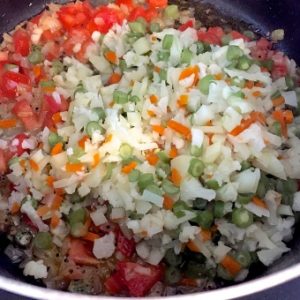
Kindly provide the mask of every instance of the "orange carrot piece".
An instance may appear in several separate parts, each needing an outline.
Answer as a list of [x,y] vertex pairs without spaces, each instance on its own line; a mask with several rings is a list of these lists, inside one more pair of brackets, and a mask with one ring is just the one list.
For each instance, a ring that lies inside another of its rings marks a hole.
[[187,278],[185,277],[181,279],[179,283],[179,285],[191,287],[198,287],[198,284],[197,279],[191,278]]
[[60,142],[55,145],[53,147],[51,151],[51,156],[57,155],[58,154],[62,152],[63,148],[63,144],[64,143]]
[[54,229],[59,225],[60,221],[60,220],[59,216],[55,213],[54,213],[51,218],[50,222],[50,226],[53,230]]
[[182,108],[185,108],[188,103],[188,95],[181,95],[177,101],[177,105]]
[[158,97],[155,95],[151,95],[150,97],[150,101],[152,104],[156,104],[158,101]]
[[164,209],[168,210],[172,210],[174,203],[173,199],[170,197],[166,195],[164,195],[164,200],[163,205]]
[[0,120],[0,128],[2,129],[6,129],[16,127],[17,121],[16,119],[4,119]]
[[180,174],[177,169],[173,168],[171,171],[171,181],[177,186],[179,186],[181,182],[182,178]]
[[214,75],[215,80],[222,80],[224,76],[222,73],[219,73]]
[[113,136],[114,135],[110,134],[106,136],[105,139],[104,143],[108,143],[109,142],[112,140]]
[[106,53],[105,51],[105,57],[110,63],[115,64],[116,64],[117,60],[117,56],[115,52],[111,51],[107,51]]
[[226,255],[221,262],[221,264],[231,275],[235,277],[240,271],[241,270],[241,266],[238,261],[233,258],[232,256]]
[[258,81],[256,82],[255,82],[254,86],[257,87],[264,87],[264,83],[259,81]]
[[67,163],[66,166],[66,171],[69,172],[74,172],[72,173],[77,172],[84,171],[84,164],[82,163]]
[[193,252],[200,253],[201,251],[200,246],[198,244],[196,239],[192,240],[191,240],[185,245]]
[[100,238],[100,235],[96,234],[96,233],[89,232],[84,236],[81,238],[84,239],[84,240],[94,242],[95,240]]
[[49,187],[53,187],[54,177],[52,176],[48,176],[47,179],[47,184]]
[[159,160],[159,159],[158,155],[152,152],[150,152],[146,157],[146,158],[150,165],[151,165],[155,166]]
[[120,82],[121,78],[122,78],[121,74],[117,73],[113,73],[108,80],[108,84],[110,85],[115,84],[119,82]]
[[58,210],[60,207],[63,200],[63,197],[60,195],[56,194],[53,200],[51,207],[52,210]]
[[32,170],[37,172],[39,170],[39,166],[34,160],[30,159],[29,162],[30,166]]
[[55,86],[43,86],[42,89],[43,92],[46,93],[51,93],[55,91]]
[[284,110],[284,114],[283,112],[285,121],[287,124],[291,124],[293,122],[294,118],[293,112],[290,110],[286,110],[285,112]]
[[152,125],[152,130],[156,132],[160,135],[163,135],[164,133],[165,128],[163,126],[159,125]]
[[122,167],[122,172],[126,174],[129,174],[132,170],[136,168],[137,164],[137,162],[135,161],[133,161],[128,164]]
[[253,205],[254,204],[262,208],[267,208],[267,206],[265,202],[263,202],[265,201],[255,196],[252,198]]
[[211,240],[212,236],[212,232],[210,230],[206,229],[201,229],[201,232],[200,233],[202,241],[205,242]]
[[80,148],[85,149],[85,142],[89,140],[89,137],[86,135],[82,137],[78,142],[79,147],[82,147]]
[[97,154],[94,154],[93,159],[92,168],[95,168],[100,162],[100,157],[99,153],[95,153]]
[[11,209],[10,210],[11,213],[14,214],[18,213],[20,209],[21,205],[20,203],[16,202],[15,201],[12,205]]
[[279,96],[279,97],[272,99],[272,103],[274,107],[280,106],[281,105],[285,103],[285,98],[283,96]]
[[252,81],[246,81],[245,86],[246,88],[251,89],[254,87],[254,82]]
[[287,137],[287,125],[285,121],[284,114],[284,112],[282,111],[277,110],[272,112],[272,116],[275,120],[279,122],[281,126],[281,132],[284,137]]
[[32,69],[35,77],[38,78],[40,75],[41,77],[42,71],[42,70],[41,66],[34,66]]
[[172,129],[178,133],[182,134],[186,139],[190,139],[191,135],[191,129],[186,126],[174,120],[169,120],[167,124],[168,127]]
[[183,80],[194,74],[194,80],[192,86],[197,84],[197,83],[199,79],[199,67],[197,66],[191,66],[185,69],[180,73],[179,80]]
[[172,146],[169,152],[169,156],[170,158],[174,158],[178,155],[178,151],[177,151],[176,147]]
[[42,217],[47,214],[50,210],[50,208],[48,206],[44,205],[43,206],[39,206],[37,210],[37,212],[38,216]]
[[155,117],[156,115],[156,113],[155,112],[151,110],[147,110],[148,115],[151,117]]
[[62,118],[60,112],[56,112],[58,113],[54,113],[52,116],[52,119],[55,124],[57,124],[61,122],[62,122]]
[[253,97],[257,97],[256,98],[263,96],[262,95],[261,91],[255,91],[252,93]]
[[162,70],[157,66],[154,66],[153,70],[158,73]]

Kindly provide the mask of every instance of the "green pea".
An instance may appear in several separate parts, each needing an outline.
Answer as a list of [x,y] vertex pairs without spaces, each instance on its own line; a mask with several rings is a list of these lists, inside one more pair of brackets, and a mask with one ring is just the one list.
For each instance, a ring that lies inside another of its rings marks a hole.
[[181,279],[182,276],[180,270],[173,266],[171,266],[167,268],[165,272],[165,282],[168,284],[172,285],[178,283]]
[[34,239],[34,246],[39,249],[45,250],[49,250],[52,246],[52,237],[50,233],[48,232],[38,232]]
[[174,250],[172,249],[168,249],[166,252],[164,259],[168,265],[173,266],[178,266],[182,264],[183,260],[182,255],[178,254],[175,254]]

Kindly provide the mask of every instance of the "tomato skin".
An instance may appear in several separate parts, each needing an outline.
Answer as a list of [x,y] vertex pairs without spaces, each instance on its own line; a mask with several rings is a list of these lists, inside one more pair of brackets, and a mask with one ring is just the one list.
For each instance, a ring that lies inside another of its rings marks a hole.
[[231,33],[230,33],[233,39],[242,39],[246,42],[250,41],[250,39],[248,37],[237,31],[233,31],[235,30],[231,31]]
[[16,115],[22,122],[25,128],[26,129],[32,131],[30,130],[35,130],[41,128],[41,124],[29,103],[25,100],[20,100],[22,101],[17,102],[12,109],[12,113]]
[[98,260],[92,255],[84,242],[78,239],[72,239],[70,242],[69,254],[69,258],[76,263],[82,265],[96,265],[98,264]]
[[123,235],[121,231],[119,231],[117,235],[117,248],[123,255],[127,257],[131,257],[133,254],[135,250],[135,242],[133,238],[132,239],[128,239]]
[[115,4],[119,6],[124,5],[128,7],[128,8],[132,8],[134,5],[133,1],[131,0],[116,0],[115,3]]
[[193,20],[190,20],[185,23],[179,26],[178,30],[183,32],[184,31],[188,28],[192,28],[194,27],[194,23]]
[[149,22],[156,17],[157,17],[158,14],[156,10],[155,9],[150,7],[151,8],[146,9],[140,5],[132,10],[128,18],[128,21],[132,22],[141,17],[142,18],[143,18],[148,22]]
[[13,35],[13,40],[15,51],[15,52],[20,54],[23,56],[28,56],[28,55],[30,51],[30,44],[31,46],[30,38],[28,34],[25,30],[19,29]]
[[117,272],[120,274],[122,281],[128,289],[130,296],[139,297],[145,296],[150,289],[152,288],[155,283],[162,279],[162,270],[160,266],[145,265],[145,266],[138,263],[128,262],[119,262],[117,265]]
[[104,284],[105,287],[107,292],[111,295],[117,295],[121,290],[125,288],[125,287],[122,281],[121,275],[117,272],[116,272],[107,279]]
[[27,76],[23,74],[17,73],[11,71],[7,71],[2,74],[2,75],[0,83],[0,88],[2,92],[5,97],[12,98],[16,97],[18,84],[30,85],[30,78]]
[[165,8],[167,6],[168,2],[168,0],[149,0],[147,1],[149,5],[150,6],[156,8]]

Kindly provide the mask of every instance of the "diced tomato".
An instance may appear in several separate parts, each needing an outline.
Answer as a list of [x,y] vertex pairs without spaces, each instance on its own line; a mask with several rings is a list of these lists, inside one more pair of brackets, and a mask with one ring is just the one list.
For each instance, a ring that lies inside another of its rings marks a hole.
[[17,102],[12,109],[12,111],[22,122],[24,126],[27,130],[35,130],[40,128],[41,127],[41,123],[39,122],[37,117],[29,103],[25,100],[20,100],[22,101]]
[[251,49],[251,54],[253,58],[260,60],[264,60],[268,58],[269,52],[272,46],[271,42],[264,38],[262,38],[256,42],[256,46]]
[[153,19],[156,18],[158,13],[157,12],[154,8],[149,8],[147,9],[141,6],[137,6],[139,7],[134,8],[130,14],[128,18],[128,19],[130,22],[134,21],[139,18],[143,18],[148,22],[149,22]]
[[119,293],[121,291],[127,287],[123,284],[122,279],[120,273],[116,272],[107,279],[106,280],[104,284],[105,287],[107,292],[111,295],[115,295]]
[[23,56],[28,56],[30,49],[30,39],[29,35],[25,30],[21,29],[18,29],[13,35],[13,40],[15,51],[15,52],[20,54]]
[[90,7],[85,3],[77,2],[68,5],[62,6],[58,12],[57,12],[59,20],[60,20],[66,30],[71,30],[77,27],[82,28],[90,21],[91,16],[91,12]]
[[1,78],[0,85],[0,87],[5,97],[12,98],[16,96],[17,94],[18,83],[19,84],[29,85],[30,81],[29,77],[23,74],[17,73],[11,71],[7,71],[5,72],[4,72]]
[[232,39],[242,39],[247,42],[251,40],[248,38],[248,37],[237,31],[233,31],[235,30],[231,31],[230,33],[232,37]]
[[219,39],[221,43],[221,38],[223,37],[224,33],[223,29],[222,28],[217,26],[218,27],[212,27],[208,28],[207,33],[213,35],[214,35],[219,38]]
[[13,141],[17,139],[18,140],[18,144],[19,145],[15,146],[16,150],[17,151],[13,152],[17,154],[17,156],[21,156],[25,151],[26,153],[26,150],[22,148],[22,144],[24,140],[28,138],[28,136],[24,133],[22,133],[17,135],[11,140]]
[[198,31],[198,39],[201,41],[209,44],[218,45],[220,44],[220,40],[217,36],[213,34],[209,34],[208,32],[200,31]]
[[53,113],[64,111],[66,111],[68,108],[68,102],[63,98],[65,97],[60,96],[60,103],[56,102],[56,101],[52,95],[45,95],[44,97],[46,104],[47,102],[47,106],[45,106],[43,110],[45,110],[49,111]]
[[85,242],[78,239],[72,239],[70,242],[69,254],[69,258],[75,262],[75,263],[83,265],[96,265],[99,263],[98,261],[93,255],[90,250],[85,243]]
[[134,5],[133,1],[131,0],[116,0],[115,3],[115,4],[119,6],[123,5],[129,7],[127,8],[132,8]]
[[288,60],[286,56],[281,52],[277,51],[269,51],[268,56],[268,58],[272,59],[274,63],[272,70],[272,78],[275,79],[286,76],[288,73]]
[[112,26],[116,23],[121,24],[125,17],[124,13],[119,9],[117,8],[109,7],[105,6],[101,6],[95,11],[93,19],[89,22],[87,29],[91,32],[95,30],[97,30],[101,32],[102,33],[107,33]]
[[37,15],[30,20],[30,22],[34,24],[39,25],[39,22],[41,18],[43,13],[41,13]]
[[0,62],[2,62],[6,63],[8,60],[8,51],[0,51]]
[[161,267],[157,266],[146,265],[142,265],[138,263],[130,262],[119,262],[117,266],[117,272],[121,275],[122,281],[126,286],[129,292],[130,296],[140,297],[146,295],[148,291],[152,288],[154,284],[160,280],[162,276],[162,271]]
[[0,149],[0,175],[2,175],[6,173],[7,169],[7,162],[4,150],[2,149]]
[[117,248],[121,253],[127,257],[131,257],[133,254],[135,250],[135,242],[133,238],[129,239],[128,239],[123,235],[121,231],[119,231],[117,235]]
[[185,23],[179,26],[178,30],[180,31],[184,31],[188,28],[193,28],[194,26],[194,21],[192,20],[190,20]]
[[167,6],[168,4],[168,0],[149,0],[147,1],[149,5],[149,6],[157,8],[163,8]]

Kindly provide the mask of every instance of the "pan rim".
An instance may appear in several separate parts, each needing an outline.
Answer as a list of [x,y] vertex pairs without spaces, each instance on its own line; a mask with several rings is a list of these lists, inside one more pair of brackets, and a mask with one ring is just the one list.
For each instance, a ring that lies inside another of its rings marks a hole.
[[[232,299],[244,296],[265,290],[287,282],[300,276],[300,263],[269,275],[263,276],[260,278],[251,280],[231,286],[213,290],[191,294],[180,295],[161,297],[151,297],[151,299],[164,299],[162,298],[171,299],[190,300],[192,299],[203,300],[208,298],[221,300],[224,299]],[[46,300],[55,300],[59,299],[66,300],[88,300],[97,299],[110,300],[114,298],[121,299],[129,299],[129,297],[117,297],[96,295],[94,296],[90,295],[76,294],[37,286],[23,282],[0,275],[0,289],[19,295],[35,299]]]

